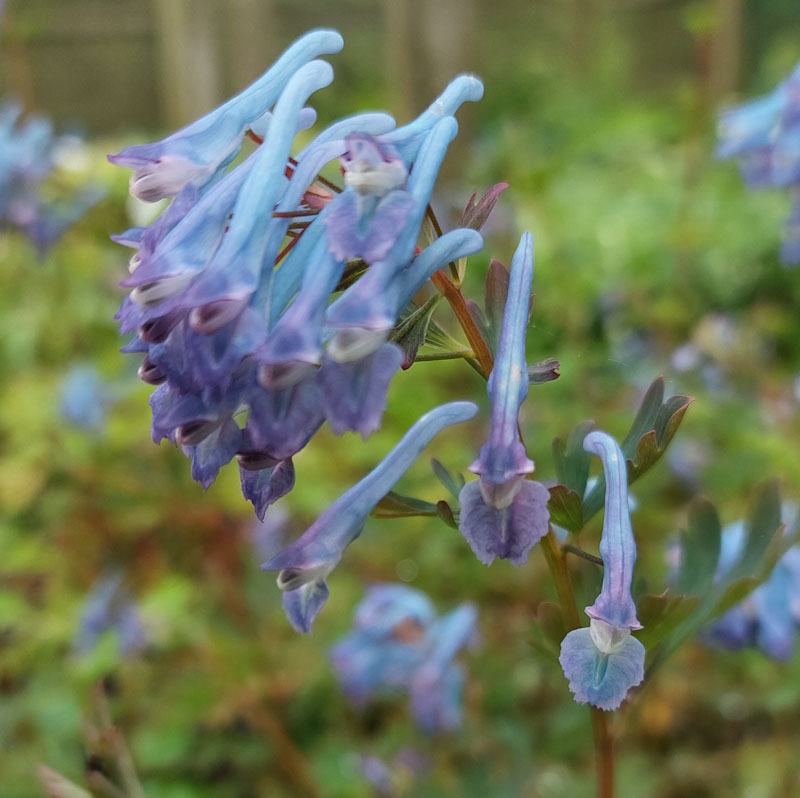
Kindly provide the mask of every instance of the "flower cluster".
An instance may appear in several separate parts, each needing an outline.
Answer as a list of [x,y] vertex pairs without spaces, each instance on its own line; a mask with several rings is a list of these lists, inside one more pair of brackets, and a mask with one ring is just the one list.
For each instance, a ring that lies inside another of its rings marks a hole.
[[[704,630],[703,637],[707,640],[733,650],[756,646],[774,660],[788,660],[794,652],[800,620],[800,546],[796,545],[789,549],[775,566],[768,579],[741,602],[723,614]],[[715,579],[721,579],[733,569],[743,552],[746,539],[746,523],[740,520],[728,525],[722,529],[720,554]],[[783,508],[784,534],[794,534],[798,521],[798,507],[784,502]]]
[[719,158],[737,157],[744,180],[753,188],[772,187],[789,188],[794,191],[794,207],[785,225],[781,250],[781,260],[788,265],[800,264],[800,63],[790,75],[771,93],[742,105],[722,112],[719,120],[717,154]]
[[[311,94],[332,82],[332,68],[316,56],[341,50],[342,38],[333,30],[315,30],[293,43],[261,78],[219,108],[157,143],[131,146],[108,159],[133,169],[131,193],[147,201],[171,197],[169,206],[149,227],[129,229],[115,240],[134,249],[125,286],[130,290],[118,314],[122,332],[135,334],[125,350],[144,354],[139,377],[157,387],[151,398],[153,438],[179,444],[192,461],[192,476],[207,488],[222,465],[237,457],[244,496],[253,503],[258,516],[294,486],[293,456],[305,446],[326,420],[336,435],[353,429],[366,438],[379,426],[390,381],[404,363],[400,346],[387,340],[398,319],[420,287],[443,265],[481,249],[483,239],[475,229],[454,229],[419,251],[417,244],[438,170],[458,127],[453,115],[464,101],[480,99],[483,89],[476,77],[459,76],[419,118],[398,129],[388,114],[366,113],[341,119],[317,134],[307,146],[292,154],[295,135],[315,122],[315,112],[305,105]],[[319,175],[324,166],[339,159],[343,188]],[[261,143],[253,153],[236,163],[246,134]]]
[[461,723],[461,696],[464,680],[463,670],[453,659],[476,636],[476,610],[471,604],[464,604],[439,618],[430,600],[420,591],[399,584],[383,584],[372,587],[356,611],[353,630],[335,645],[331,652],[332,661],[342,687],[353,702],[360,705],[375,695],[410,693],[413,716],[419,726],[428,733],[453,729]]
[[101,198],[102,192],[97,186],[89,186],[63,202],[45,200],[42,191],[43,184],[55,167],[60,155],[68,150],[75,137],[55,137],[51,122],[42,116],[32,115],[22,121],[22,109],[17,103],[7,101],[0,105],[0,225],[11,225],[23,231],[32,241],[40,253],[46,252],[70,226]]
[[605,510],[600,549],[604,570],[601,594],[586,611],[591,625],[568,633],[562,642],[559,660],[577,702],[591,704],[604,710],[616,710],[625,698],[630,688],[639,684],[644,678],[645,649],[641,642],[631,636],[631,630],[642,629],[631,594],[631,585],[636,554],[636,546],[629,518],[626,461],[620,447],[612,437],[600,431],[592,431],[584,438],[584,449],[602,458],[605,476]]

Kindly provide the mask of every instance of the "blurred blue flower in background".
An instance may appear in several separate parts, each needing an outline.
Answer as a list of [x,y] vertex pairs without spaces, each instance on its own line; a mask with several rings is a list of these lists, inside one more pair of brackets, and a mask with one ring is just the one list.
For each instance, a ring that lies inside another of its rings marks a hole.
[[[739,650],[745,647],[758,647],[771,658],[782,661],[788,660],[794,653],[800,621],[800,545],[795,545],[788,550],[776,565],[769,577],[741,602],[726,612],[704,630],[702,637],[709,642],[721,645],[732,650]],[[733,568],[743,551],[746,539],[746,524],[741,520],[727,525],[722,531],[720,555],[715,579],[721,579]],[[784,534],[792,534],[797,527],[799,507],[786,501],[782,507]]]
[[800,65],[771,93],[737,107],[722,112],[719,118],[717,158],[737,157],[744,180],[753,188],[778,187],[793,189],[794,202],[792,211],[785,224],[781,249],[781,260],[788,265],[800,264]]
[[119,396],[119,391],[103,379],[95,368],[88,365],[74,365],[63,379],[60,392],[60,412],[65,421],[77,427],[94,432],[101,432],[105,428],[107,411]]
[[407,586],[398,584],[380,584],[372,587],[357,608],[352,631],[331,649],[331,658],[340,683],[348,696],[356,705],[362,705],[374,696],[410,694],[413,719],[427,733],[452,730],[461,724],[461,697],[464,681],[464,670],[454,660],[461,649],[475,641],[477,612],[472,604],[463,604],[446,615],[438,616],[426,594]]
[[96,581],[85,600],[79,621],[74,644],[75,652],[80,656],[85,656],[91,652],[105,633],[112,630],[116,632],[118,649],[122,656],[132,656],[143,650],[147,643],[147,635],[138,608],[126,588],[122,571],[113,571],[102,576]]
[[4,101],[0,106],[0,225],[9,225],[25,232],[42,256],[59,239],[64,232],[104,195],[104,189],[91,184],[58,199],[44,199],[43,184],[58,165],[60,151],[75,150],[76,136],[55,137],[50,121],[39,115],[30,115],[23,121],[21,106],[13,101]]

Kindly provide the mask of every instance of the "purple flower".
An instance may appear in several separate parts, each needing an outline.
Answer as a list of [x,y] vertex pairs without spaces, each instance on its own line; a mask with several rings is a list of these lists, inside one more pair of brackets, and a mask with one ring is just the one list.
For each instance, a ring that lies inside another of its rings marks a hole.
[[174,196],[189,182],[201,189],[207,184],[236,157],[247,128],[263,118],[294,74],[310,61],[320,55],[339,52],[344,44],[341,36],[333,30],[318,30],[310,32],[291,45],[265,74],[238,95],[202,118],[157,143],[131,146],[108,159],[113,163],[135,169],[131,182],[131,194],[148,201]]
[[423,593],[403,585],[383,584],[374,586],[357,608],[353,631],[331,649],[331,658],[339,680],[349,699],[360,706],[375,695],[410,694],[413,715],[419,726],[428,733],[451,730],[461,723],[461,695],[464,679],[463,669],[453,661],[461,649],[474,640],[476,632],[476,609],[465,603],[447,615],[438,618],[429,599]]
[[590,703],[604,710],[616,710],[625,698],[630,688],[639,684],[644,677],[645,647],[631,635],[631,631],[640,628],[630,590],[636,556],[636,547],[629,519],[627,488],[627,468],[624,455],[615,440],[605,433],[593,430],[584,438],[584,449],[601,457],[606,479],[605,511],[600,549],[604,570],[602,590],[594,604],[586,609],[591,626],[569,632],[562,642],[559,660],[577,703]]
[[549,512],[547,508],[550,493],[539,483],[525,479],[535,468],[519,439],[518,426],[519,410],[527,395],[528,383],[525,344],[533,271],[533,240],[527,232],[522,238],[512,261],[509,286],[495,364],[488,382],[488,391],[492,406],[490,437],[470,469],[481,478],[465,485],[459,496],[461,511],[459,529],[481,562],[488,565],[497,557],[508,559],[516,566],[527,561],[530,549],[548,532]]
[[291,545],[263,565],[263,569],[279,571],[278,585],[284,592],[284,606],[292,624],[298,631],[309,632],[314,618],[327,598],[328,590],[325,580],[341,558],[349,544],[358,537],[371,510],[394,485],[417,458],[424,448],[444,427],[468,420],[477,412],[476,406],[469,402],[451,402],[430,411],[417,420],[379,465],[368,475],[339,498]]

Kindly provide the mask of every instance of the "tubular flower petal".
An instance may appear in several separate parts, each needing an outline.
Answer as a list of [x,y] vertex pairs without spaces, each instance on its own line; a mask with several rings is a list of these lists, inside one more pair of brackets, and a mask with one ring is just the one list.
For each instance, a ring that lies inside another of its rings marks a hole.
[[585,608],[590,620],[590,627],[570,631],[563,640],[559,660],[577,702],[591,704],[605,710],[614,710],[622,703],[630,688],[639,684],[644,677],[645,647],[631,635],[631,630],[640,628],[630,590],[636,554],[636,547],[629,519],[627,488],[627,469],[624,455],[615,440],[605,433],[593,430],[584,438],[584,450],[602,457],[606,481],[605,510],[600,552],[603,560],[604,572],[601,594],[592,606]]
[[247,127],[264,116],[294,74],[308,62],[319,55],[339,52],[344,44],[341,36],[333,30],[317,30],[308,33],[289,47],[269,70],[249,87],[217,109],[158,143],[132,146],[108,158],[113,163],[135,169],[131,182],[131,194],[148,201],[174,196],[189,182],[200,188],[209,183],[217,173],[230,163],[238,152]]
[[[417,458],[422,450],[444,427],[467,420],[475,415],[477,407],[469,402],[452,402],[431,410],[419,419],[372,472],[333,503],[300,538],[262,566],[266,570],[280,571],[278,583],[282,590],[294,591],[311,582],[322,583],[341,558],[348,545],[359,536],[367,517],[375,505],[394,485]],[[303,605],[313,609],[318,606],[311,602]]]
[[488,389],[492,410],[489,439],[469,469],[480,475],[480,479],[464,486],[459,497],[462,508],[459,529],[482,563],[489,565],[496,556],[510,560],[515,565],[525,564],[531,548],[548,532],[549,512],[547,508],[550,493],[539,483],[524,479],[535,468],[519,439],[518,426],[519,411],[528,393],[527,365],[525,358],[525,341],[534,267],[532,237],[527,232],[522,237],[513,259],[496,360],[488,382]]

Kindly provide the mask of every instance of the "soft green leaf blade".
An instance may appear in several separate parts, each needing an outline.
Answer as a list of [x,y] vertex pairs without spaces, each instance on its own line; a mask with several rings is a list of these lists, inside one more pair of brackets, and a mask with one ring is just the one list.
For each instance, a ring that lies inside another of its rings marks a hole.
[[550,496],[548,506],[551,521],[573,532],[578,532],[583,527],[584,519],[581,498],[575,491],[571,490],[564,485],[559,484],[549,488]]
[[457,501],[459,498],[460,492],[466,481],[461,473],[453,473],[436,458],[432,458],[430,462],[433,471],[436,477],[440,482]]
[[390,491],[378,503],[374,508],[371,515],[377,518],[389,518],[438,515],[437,506],[432,503]]
[[688,528],[681,536],[682,559],[678,580],[678,589],[683,593],[697,595],[708,588],[713,580],[719,559],[721,536],[721,526],[717,512],[713,504],[705,498],[700,497],[693,502],[689,509]]

